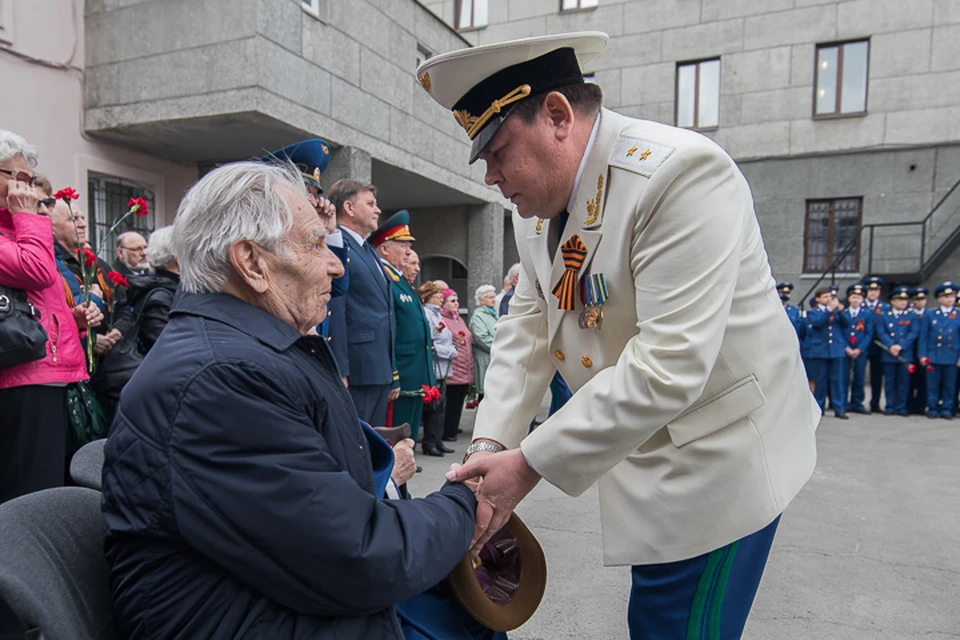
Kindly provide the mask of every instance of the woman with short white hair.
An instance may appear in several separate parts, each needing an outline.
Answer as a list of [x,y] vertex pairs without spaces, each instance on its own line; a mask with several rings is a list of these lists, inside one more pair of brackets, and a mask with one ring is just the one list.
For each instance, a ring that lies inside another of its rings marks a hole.
[[490,362],[490,353],[494,338],[498,316],[496,308],[496,289],[491,285],[481,285],[475,292],[476,307],[472,313],[470,321],[470,330],[473,336],[474,371],[475,369],[474,383],[477,395],[476,403],[483,399],[484,391],[484,377]]

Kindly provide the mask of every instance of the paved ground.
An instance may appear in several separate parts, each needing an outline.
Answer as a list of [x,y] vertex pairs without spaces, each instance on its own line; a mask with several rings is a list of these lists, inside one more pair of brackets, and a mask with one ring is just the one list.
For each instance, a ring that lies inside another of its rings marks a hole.
[[[825,416],[818,431],[819,461],[814,477],[784,515],[744,638],[751,640],[899,640],[960,638],[960,421],[856,415],[846,422]],[[525,626],[511,634],[511,640],[626,639],[625,613],[629,576],[626,569],[602,567],[597,496],[593,489],[575,500],[543,482],[518,509],[545,549],[549,567],[548,590],[539,611]],[[454,446],[457,453],[442,459],[419,456],[424,469],[411,484],[415,495],[422,495],[439,486],[448,463],[458,460],[468,440],[475,412],[467,411],[463,423],[466,432]]]

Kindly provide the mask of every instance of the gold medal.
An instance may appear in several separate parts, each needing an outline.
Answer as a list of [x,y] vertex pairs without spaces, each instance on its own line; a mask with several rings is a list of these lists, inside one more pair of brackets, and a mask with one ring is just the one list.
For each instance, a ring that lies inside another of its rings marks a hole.
[[602,305],[590,304],[584,309],[579,318],[579,327],[582,329],[598,329],[601,327],[603,319],[603,310]]

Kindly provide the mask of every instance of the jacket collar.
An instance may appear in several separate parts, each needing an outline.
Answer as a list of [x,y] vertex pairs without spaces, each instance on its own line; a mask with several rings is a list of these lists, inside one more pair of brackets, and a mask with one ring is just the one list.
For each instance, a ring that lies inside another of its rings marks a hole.
[[178,289],[171,308],[170,315],[190,315],[202,317],[222,323],[250,336],[277,351],[284,351],[303,337],[294,327],[262,310],[228,294],[216,293],[190,294]]

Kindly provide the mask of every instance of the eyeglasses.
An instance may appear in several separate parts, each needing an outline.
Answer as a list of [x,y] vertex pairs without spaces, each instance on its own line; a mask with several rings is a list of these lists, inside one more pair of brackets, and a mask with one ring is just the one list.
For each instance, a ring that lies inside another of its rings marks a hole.
[[141,247],[122,247],[122,249],[132,252],[141,253],[145,252],[147,248],[148,247],[145,246]]
[[26,172],[20,171],[21,172],[16,172],[8,170],[0,169],[0,173],[6,174],[13,178],[17,181],[26,183],[32,187],[36,185],[36,177]]
[[51,197],[49,198],[45,198],[38,201],[38,205],[43,206],[51,210],[55,207],[56,203],[56,199]]

